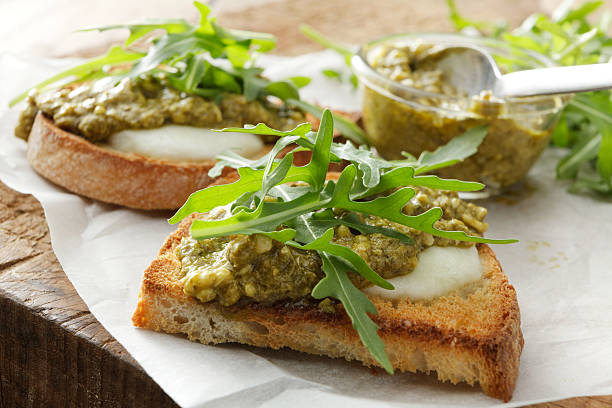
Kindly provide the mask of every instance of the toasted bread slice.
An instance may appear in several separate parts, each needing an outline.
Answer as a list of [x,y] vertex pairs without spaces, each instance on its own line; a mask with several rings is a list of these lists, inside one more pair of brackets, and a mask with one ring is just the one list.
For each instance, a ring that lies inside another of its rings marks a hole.
[[[53,121],[39,112],[36,117],[28,139],[27,157],[34,170],[50,181],[72,192],[101,201],[137,209],[153,210],[158,209],[176,209],[184,203],[191,193],[213,184],[229,183],[238,180],[237,171],[226,167],[218,178],[210,178],[207,173],[215,163],[214,159],[195,162],[176,162],[116,151],[90,142],[83,138],[57,127]],[[306,164],[309,159],[308,151],[294,154],[296,165]],[[308,114],[308,120],[318,127],[318,120]],[[259,155],[265,155],[269,150],[271,145],[265,145]],[[347,117],[355,117],[355,114],[336,112]]]
[[[28,140],[27,157],[34,170],[47,179],[75,193],[102,201],[138,209],[172,209],[180,207],[191,193],[211,184],[214,180],[207,175],[216,160],[180,163],[120,152],[97,145],[58,127],[49,119],[39,112],[36,117]],[[226,178],[233,182],[236,178],[234,169],[226,168],[217,181],[221,182]]]
[[[514,288],[509,284],[492,250],[485,244],[477,246],[484,271],[481,279],[469,292],[453,293],[426,302],[407,299],[395,303],[379,297],[370,297],[380,313],[372,318],[380,326],[379,333],[386,345],[386,351],[395,369],[401,371],[436,372],[440,380],[473,384],[478,382],[487,395],[507,401],[511,398],[518,373],[520,355],[523,347],[519,309]],[[368,366],[378,365],[361,342],[348,317],[339,304],[335,314],[320,310],[315,303],[279,303],[271,305],[252,303],[242,306],[223,307],[216,302],[203,303],[183,292],[183,286],[179,279],[180,263],[175,254],[175,249],[183,237],[188,236],[194,215],[181,222],[177,230],[168,237],[157,257],[145,271],[136,312],[132,315],[135,326],[171,333],[184,333],[192,340],[208,344],[232,342],[276,349],[285,347],[304,352],[361,361]]]

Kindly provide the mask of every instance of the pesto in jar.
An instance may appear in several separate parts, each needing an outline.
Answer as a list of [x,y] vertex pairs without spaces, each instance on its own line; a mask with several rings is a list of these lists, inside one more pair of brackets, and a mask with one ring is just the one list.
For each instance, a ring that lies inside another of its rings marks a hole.
[[[512,101],[493,99],[490,92],[471,97],[462,94],[445,80],[443,73],[437,67],[437,61],[445,54],[445,47],[416,40],[400,42],[390,42],[377,45],[368,50],[363,57],[374,73],[358,73],[364,85],[363,114],[364,125],[370,142],[382,156],[388,159],[400,159],[402,150],[417,157],[424,151],[432,151],[473,127],[485,124],[489,126],[488,133],[476,154],[457,164],[437,171],[440,176],[465,180],[480,181],[494,188],[503,188],[521,180],[547,145],[563,102],[563,97],[527,98]],[[376,77],[394,81],[389,83]]]
[[220,128],[262,123],[277,129],[290,129],[305,121],[304,115],[299,111],[258,100],[248,101],[243,94],[225,93],[215,100],[208,99],[197,95],[190,95],[173,88],[164,79],[149,75],[132,79],[126,78],[117,83],[114,78],[108,78],[74,87],[69,87],[38,95],[34,93],[28,96],[27,105],[21,114],[14,133],[18,137],[27,140],[35,117],[38,111],[51,118],[58,127],[81,136],[92,142],[103,142],[113,134],[125,129],[145,129],[158,128],[166,124],[188,125],[197,127]]
[[[281,300],[296,300],[309,297],[314,286],[324,277],[319,256],[316,252],[297,249],[261,235],[234,235],[227,237],[218,237],[197,241],[190,237],[184,238],[176,249],[176,254],[181,263],[181,272],[185,293],[205,302],[216,301],[225,306],[231,305],[241,300],[269,303]],[[394,229],[412,238],[413,244],[402,243],[398,239],[379,234],[363,235],[342,225],[335,228],[333,242],[350,248],[365,260],[372,269],[386,279],[409,273],[417,266],[419,253],[432,246],[474,246],[471,242],[458,241],[438,237],[374,216],[361,215],[361,221],[366,224]],[[416,194],[402,210],[408,215],[418,215],[434,207],[440,207],[443,211],[442,217],[434,226],[442,230],[462,231],[480,237],[488,229],[484,219],[487,212],[485,208],[460,200],[455,192],[444,192],[423,187],[415,187]],[[350,278],[360,289],[371,284],[359,275],[351,272]]]

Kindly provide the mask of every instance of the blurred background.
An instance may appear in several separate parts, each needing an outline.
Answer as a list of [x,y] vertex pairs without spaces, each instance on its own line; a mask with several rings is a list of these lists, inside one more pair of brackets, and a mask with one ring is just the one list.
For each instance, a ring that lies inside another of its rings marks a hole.
[[[304,39],[297,28],[301,22],[311,25],[333,40],[357,44],[384,34],[403,32],[436,31],[453,31],[447,17],[448,11],[445,0],[334,0],[314,1],[292,0],[203,0],[211,6],[222,24],[229,27],[270,32],[278,37],[276,54],[298,54],[321,49],[317,44]],[[121,30],[102,33],[74,32],[85,27],[138,20],[147,17],[167,18],[179,17],[196,22],[198,15],[190,0],[27,0],[0,0],[0,50],[22,55],[51,57],[90,56],[104,52],[110,43],[117,43],[126,37],[126,32]],[[539,11],[549,13],[560,4],[562,0],[456,0],[458,8],[465,15],[479,20],[506,19],[513,27],[529,14]],[[612,0],[607,0],[607,9],[612,5]]]

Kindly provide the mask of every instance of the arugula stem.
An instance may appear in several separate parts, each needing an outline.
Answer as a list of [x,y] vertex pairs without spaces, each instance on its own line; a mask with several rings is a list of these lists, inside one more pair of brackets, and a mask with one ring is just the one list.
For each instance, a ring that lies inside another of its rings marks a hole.
[[331,41],[322,34],[309,25],[303,24],[298,27],[302,33],[312,40],[327,48],[332,49],[346,58],[352,57],[353,51],[347,47]]
[[[368,144],[365,132],[356,124],[350,120],[340,115],[334,114],[332,113],[336,129],[345,137],[355,142],[359,145],[366,145]],[[302,100],[288,99],[286,102],[290,105],[294,106],[316,117],[321,117],[324,111],[324,109]]]
[[580,97],[574,97],[568,104],[583,112],[607,123],[612,126],[612,116],[598,110],[587,103],[583,102],[578,99]]

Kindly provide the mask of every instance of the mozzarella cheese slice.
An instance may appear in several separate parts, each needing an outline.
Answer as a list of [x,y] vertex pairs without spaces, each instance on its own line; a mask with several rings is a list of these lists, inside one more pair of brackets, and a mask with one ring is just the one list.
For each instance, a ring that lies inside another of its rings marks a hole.
[[483,270],[477,250],[474,246],[467,248],[451,247],[441,247],[433,246],[421,252],[418,258],[419,262],[415,270],[408,274],[393,278],[387,280],[394,286],[396,290],[387,290],[373,285],[363,290],[367,294],[380,296],[391,299],[408,298],[412,300],[421,300],[439,297],[449,293],[481,278]]
[[134,153],[149,157],[174,161],[199,161],[213,159],[221,153],[228,150],[232,150],[244,156],[248,156],[260,151],[264,145],[260,138],[254,134],[217,132],[209,129],[189,126],[167,125],[160,128],[150,129],[125,130],[112,135],[107,142],[107,146],[115,150],[128,153]]

